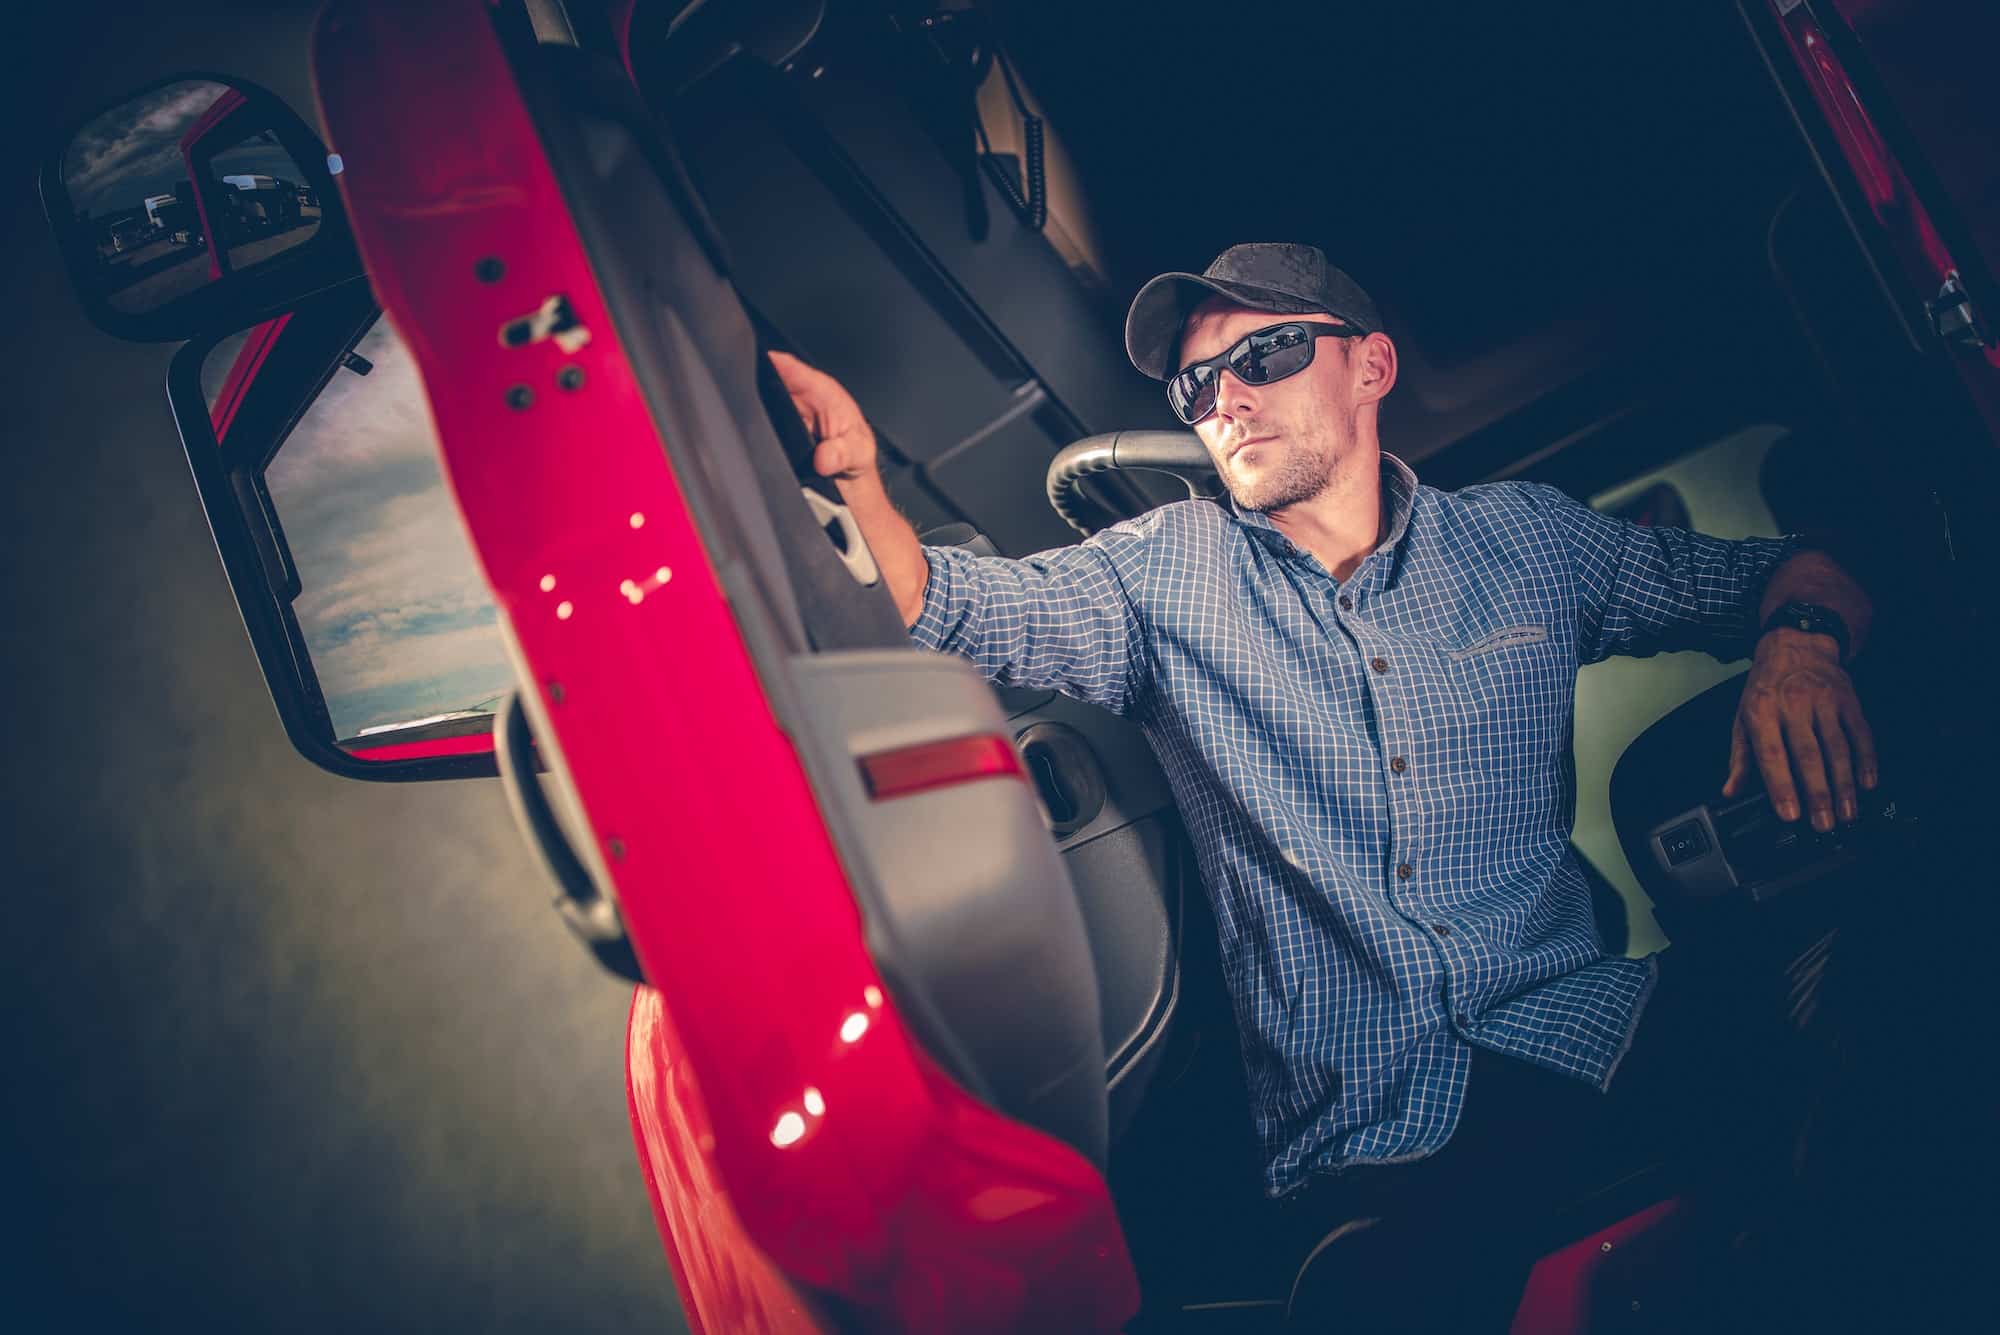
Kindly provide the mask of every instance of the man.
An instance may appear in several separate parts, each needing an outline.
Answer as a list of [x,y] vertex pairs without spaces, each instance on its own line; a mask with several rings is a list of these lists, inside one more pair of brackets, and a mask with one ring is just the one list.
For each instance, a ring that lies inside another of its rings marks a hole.
[[[1355,1327],[1504,1322],[1521,1282],[1519,1249],[1474,1245],[1530,1196],[1553,1197],[1581,1139],[1655,1135],[1670,1112],[1738,1103],[1775,1062],[1761,983],[1732,984],[1713,967],[1661,971],[1657,963],[1607,956],[1593,924],[1589,888],[1570,848],[1572,690],[1577,667],[1609,656],[1689,648],[1754,658],[1729,746],[1726,794],[1762,778],[1781,816],[1825,830],[1857,816],[1857,791],[1876,785],[1874,745],[1843,666],[1868,636],[1869,599],[1831,560],[1785,539],[1727,541],[1606,519],[1547,487],[1510,482],[1439,493],[1379,446],[1378,409],[1397,381],[1397,352],[1368,296],[1311,246],[1233,246],[1201,274],[1164,274],[1142,287],[1127,316],[1126,350],[1203,441],[1234,504],[1174,503],[1065,548],[1014,561],[923,547],[882,490],[867,422],[837,383],[781,354],[778,368],[819,443],[814,466],[838,483],[919,645],[966,656],[997,682],[1060,689],[1141,723],[1170,778],[1215,909],[1272,1205],[1230,1225],[1292,1270],[1320,1238],[1386,1218],[1449,1215],[1456,1241],[1423,1234],[1438,1268],[1422,1295],[1398,1288]],[[1505,1264],[1466,1265],[1470,1251],[1506,1252]]]

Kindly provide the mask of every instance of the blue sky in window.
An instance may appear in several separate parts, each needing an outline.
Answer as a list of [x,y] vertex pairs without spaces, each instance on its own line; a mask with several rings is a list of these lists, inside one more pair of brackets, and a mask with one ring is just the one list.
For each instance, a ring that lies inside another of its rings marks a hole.
[[384,318],[366,334],[354,350],[375,366],[367,376],[338,371],[267,468],[266,479],[304,588],[294,607],[338,736],[490,704],[513,684],[495,609],[439,470],[433,428],[412,356]]

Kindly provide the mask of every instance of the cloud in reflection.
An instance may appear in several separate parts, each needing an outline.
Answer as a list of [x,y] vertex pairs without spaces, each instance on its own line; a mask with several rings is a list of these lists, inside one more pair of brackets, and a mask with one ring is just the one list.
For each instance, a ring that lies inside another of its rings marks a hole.
[[[229,88],[207,80],[173,83],[139,96],[101,115],[79,130],[64,150],[62,174],[74,210],[95,215],[138,206],[149,196],[174,192],[190,172],[180,141]],[[264,174],[299,183],[303,177],[296,163],[268,134],[246,137],[213,153],[211,175]],[[246,129],[233,116],[227,120],[233,137]]]
[[170,191],[173,182],[187,175],[179,143],[183,135],[227,89],[221,84],[199,81],[172,84],[124,103],[87,124],[68,144],[63,159],[63,178],[75,209],[93,214],[136,203],[149,194]]

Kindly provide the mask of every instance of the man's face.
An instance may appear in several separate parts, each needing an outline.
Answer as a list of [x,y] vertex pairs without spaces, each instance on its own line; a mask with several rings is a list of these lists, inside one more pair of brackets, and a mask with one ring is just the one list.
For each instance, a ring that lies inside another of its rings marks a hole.
[[[1320,338],[1311,364],[1290,378],[1260,386],[1247,385],[1227,368],[1220,372],[1215,411],[1193,427],[1210,454],[1221,479],[1239,505],[1247,509],[1274,510],[1319,496],[1354,453],[1358,434],[1351,375],[1352,339]],[[1317,314],[1294,316],[1247,308],[1217,297],[1199,305],[1183,327],[1176,369],[1219,354],[1253,331],[1290,319],[1339,324],[1339,319]]]

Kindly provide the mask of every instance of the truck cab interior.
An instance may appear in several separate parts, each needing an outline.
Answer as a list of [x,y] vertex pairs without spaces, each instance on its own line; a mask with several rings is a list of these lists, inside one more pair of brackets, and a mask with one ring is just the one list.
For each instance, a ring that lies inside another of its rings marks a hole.
[[[1785,111],[1781,34],[1726,8],[1635,33],[1620,16],[1494,12],[1454,18],[1325,6],[1274,23],[1225,21],[1198,6],[1021,7],[865,17],[830,9],[809,36],[773,21],[766,49],[722,24],[655,44],[635,25],[630,50],[637,86],[675,138],[733,259],[737,290],[790,348],[852,387],[886,443],[892,492],[930,538],[1021,556],[1165,502],[1217,492],[1203,453],[1123,361],[1116,323],[1129,294],[1152,272],[1198,266],[1233,240],[1300,236],[1364,267],[1385,304],[1407,377],[1383,413],[1383,441],[1436,486],[1515,477],[1547,481],[1628,517],[1713,531],[1823,533],[1898,609],[1864,675],[1904,681],[1940,670],[1942,698],[1963,698],[1972,642],[1934,639],[1973,556],[1961,544],[1990,492],[1990,439],[1957,385],[1918,390],[1940,367],[1898,333],[1837,193]],[[1158,771],[1134,729],[1082,704],[998,688],[1083,911],[1102,1008],[1112,1188],[1128,1226],[1254,1175],[1234,1028],[1196,873]],[[1910,824],[1846,853],[1812,852],[1765,865],[1813,892],[1693,900],[1648,840],[1712,798],[1738,670],[1706,663],[1620,662],[1587,669],[1578,702],[1579,853],[1600,879],[1599,915],[1611,948],[1649,954],[1676,911],[1684,928],[1789,933],[1809,953],[1829,902],[1893,868]],[[1212,1236],[1145,1259],[1215,1273],[1202,1321],[1338,1320],[1337,1285],[1216,1253]],[[1578,1199],[1546,1235],[1551,1254],[1673,1195],[1674,1165],[1656,1163]],[[1874,704],[1903,760],[1902,816],[1940,805],[1937,718],[1899,717],[1896,689]],[[1889,462],[1885,440],[1935,441],[1914,469]],[[1549,1312],[1524,1309],[1518,1329],[1548,1328]],[[1595,1300],[1636,1311],[1641,1298],[1622,1291]]]
[[[1858,677],[1883,742],[1886,795],[1857,829],[1820,841],[1719,795],[1739,668],[1681,655],[1593,665],[1577,683],[1577,832],[1608,951],[1648,955],[1685,930],[1777,933],[1810,960],[1833,905],[1893,897],[1902,918],[1955,914],[1970,939],[1992,912],[1955,894],[1982,879],[1971,817],[1990,718],[1971,706],[1990,635],[2000,355],[1975,314],[1995,223],[1961,208],[1958,170],[1894,72],[1917,24],[1856,0],[1717,6],[1645,24],[1623,11],[1314,6],[1230,13],[1192,4],[925,4],[875,0],[565,5],[532,1],[409,17],[366,3],[331,6],[314,55],[328,148],[358,164],[336,178],[367,272],[249,322],[207,327],[177,360],[172,390],[199,489],[286,725],[309,758],[354,778],[500,777],[559,888],[560,909],[605,965],[636,980],[630,1093],[639,1158],[695,1329],[1338,1329],[1352,1283],[1335,1247],[1302,1268],[1190,1240],[1201,1201],[1257,1174],[1237,1040],[1203,885],[1165,779],[1137,727],[1058,694],[980,683],[962,666],[917,653],[763,353],[786,349],[841,380],[875,425],[890,493],[928,541],[1021,557],[1217,487],[1201,446],[1125,359],[1118,324],[1138,283],[1250,239],[1310,241],[1377,295],[1403,364],[1381,437],[1429,485],[1547,481],[1612,514],[1720,534],[1810,532],[1867,581],[1882,617]],[[319,680],[341,646],[312,630],[312,564],[300,447],[359,387],[411,395],[444,526],[455,502],[496,621],[494,671],[436,712],[379,727]],[[1672,1329],[1750,1301],[1672,1221],[1679,1165],[1629,1161],[1554,1214],[1523,1220],[1541,1255],[1514,1330]],[[762,1080],[773,1066],[831,1070],[759,986],[817,1023],[816,970],[869,992],[839,1030],[894,1029],[907,1053],[914,1187],[885,1166],[797,1169],[844,1094],[829,1075],[771,1124]],[[1855,84],[1957,265],[1944,285],[1912,278],[1836,128],[1819,116],[1806,38]],[[622,542],[687,537],[673,558],[618,586],[633,610],[695,583],[711,600],[662,631],[592,630],[569,571],[604,579],[639,560],[592,525],[615,510]],[[1854,1255],[1903,1253],[1917,1198],[1875,1167],[1855,1174],[1838,1219]],[[1908,991],[1907,980],[1842,980],[1849,1007]],[[457,35],[475,56],[427,70],[427,45]],[[1789,1309],[1829,1329],[1839,1294]],[[1139,1307],[1169,1270],[1186,1302]],[[687,887],[743,882],[736,909]],[[1039,1213],[993,1204],[1008,1191],[1056,1202]],[[703,811],[765,839],[716,840]],[[748,932],[795,954],[752,961]],[[664,702],[641,701],[653,652]]]

